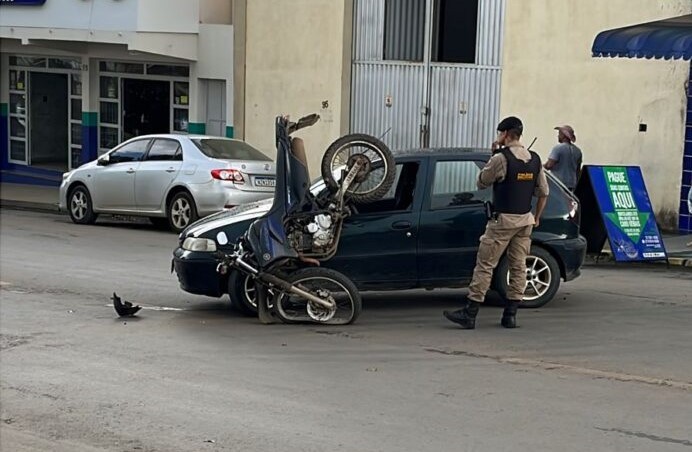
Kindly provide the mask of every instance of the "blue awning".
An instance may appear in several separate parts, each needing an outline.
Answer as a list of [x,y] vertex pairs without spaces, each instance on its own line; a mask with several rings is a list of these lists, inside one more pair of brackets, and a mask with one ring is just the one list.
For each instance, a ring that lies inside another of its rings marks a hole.
[[592,46],[592,53],[594,57],[611,57],[671,59],[683,59],[688,60],[692,59],[692,14],[689,15],[604,31],[597,35]]

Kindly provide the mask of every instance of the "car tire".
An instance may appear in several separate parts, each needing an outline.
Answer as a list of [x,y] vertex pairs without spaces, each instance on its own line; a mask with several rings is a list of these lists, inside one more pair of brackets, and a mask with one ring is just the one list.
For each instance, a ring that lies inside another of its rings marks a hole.
[[[537,246],[532,246],[527,260],[527,286],[524,299],[519,306],[523,308],[538,308],[544,306],[553,299],[560,285],[560,270],[557,260],[546,250]],[[501,259],[495,272],[493,284],[494,289],[505,299],[508,290],[509,264],[506,254]],[[528,279],[530,271],[531,273],[531,280]]]
[[67,206],[70,217],[73,222],[77,224],[94,224],[98,216],[93,210],[93,204],[88,190],[84,185],[80,185],[69,191]]
[[187,191],[182,191],[175,194],[167,205],[167,217],[169,226],[174,232],[179,233],[183,231],[187,227],[198,219],[198,216],[195,203],[193,198]]
[[255,291],[254,282],[251,276],[234,269],[229,276],[228,291],[232,307],[245,316],[257,317],[257,306],[253,296]]

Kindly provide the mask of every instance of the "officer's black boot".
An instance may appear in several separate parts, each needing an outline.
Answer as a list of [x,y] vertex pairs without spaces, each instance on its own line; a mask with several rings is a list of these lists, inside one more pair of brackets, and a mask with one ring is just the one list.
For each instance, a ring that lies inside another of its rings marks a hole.
[[462,329],[475,329],[475,320],[480,307],[480,303],[467,299],[462,309],[454,311],[444,311],[443,315],[449,320],[460,325]]
[[501,325],[506,328],[516,328],[516,315],[518,307],[519,301],[507,300],[502,316]]

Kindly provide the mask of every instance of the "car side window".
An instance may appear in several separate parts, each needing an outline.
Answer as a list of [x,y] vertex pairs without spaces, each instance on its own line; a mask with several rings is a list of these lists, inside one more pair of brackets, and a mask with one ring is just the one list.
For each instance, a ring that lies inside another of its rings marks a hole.
[[176,140],[170,139],[155,139],[147,154],[146,159],[148,161],[182,161],[182,151],[180,143]]
[[379,200],[373,203],[361,204],[356,204],[356,208],[359,213],[379,213],[391,211],[406,211],[412,209],[419,165],[419,162],[405,162],[396,165],[396,175],[394,183],[388,192]]
[[481,190],[477,188],[476,182],[481,169],[479,162],[467,160],[468,161],[440,161],[436,162],[432,189],[431,194],[431,209],[449,208],[467,205],[481,204],[490,199],[491,194],[489,189]]
[[138,140],[126,144],[109,154],[109,159],[110,163],[121,163],[141,160],[145,153],[150,140]]

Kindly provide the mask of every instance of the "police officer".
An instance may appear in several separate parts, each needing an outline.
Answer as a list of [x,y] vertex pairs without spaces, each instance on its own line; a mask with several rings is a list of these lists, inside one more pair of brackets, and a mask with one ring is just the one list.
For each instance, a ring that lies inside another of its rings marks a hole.
[[[532,228],[538,225],[547,201],[548,187],[540,158],[535,152],[529,151],[519,142],[524,126],[519,118],[511,116],[502,120],[497,127],[497,140],[493,144],[494,154],[479,174],[477,185],[481,190],[493,186],[493,202],[485,232],[481,238],[475,267],[467,298],[462,309],[452,312],[444,311],[444,316],[464,329],[474,329],[476,316],[490,286],[493,272],[506,249],[509,261],[510,282],[506,297],[506,303],[502,316],[501,325],[506,328],[515,328],[518,303],[522,300],[526,283],[526,258],[530,249]],[[531,211],[531,203],[533,195],[538,198],[535,218]]]

